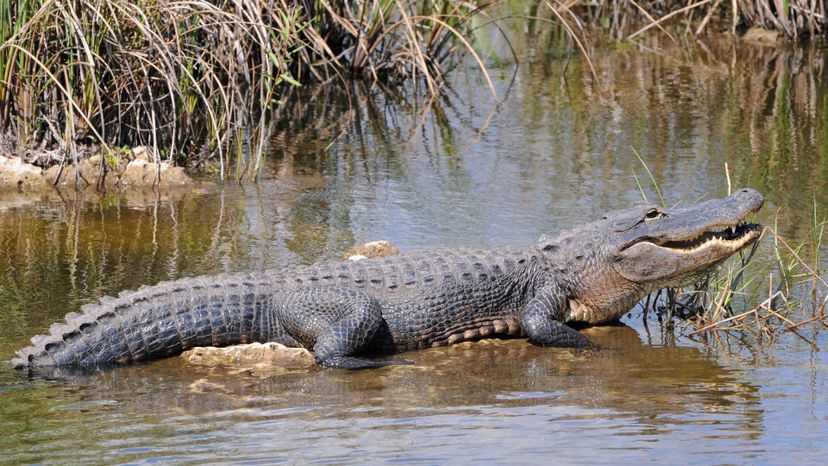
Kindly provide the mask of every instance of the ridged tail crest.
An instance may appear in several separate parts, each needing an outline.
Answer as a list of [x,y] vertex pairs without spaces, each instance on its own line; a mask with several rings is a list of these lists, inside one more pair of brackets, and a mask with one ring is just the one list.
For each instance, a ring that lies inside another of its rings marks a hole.
[[263,277],[250,274],[228,274],[216,276],[182,279],[122,292],[116,297],[103,297],[98,304],[85,304],[78,313],[67,313],[64,323],[51,324],[48,334],[38,335],[31,339],[32,346],[21,349],[12,361],[13,367],[42,366],[90,366],[110,364],[121,364],[177,354],[190,347],[208,345],[220,346],[256,341],[271,336],[273,323],[268,321],[266,327],[260,326],[269,319],[257,318],[269,304],[272,289]]

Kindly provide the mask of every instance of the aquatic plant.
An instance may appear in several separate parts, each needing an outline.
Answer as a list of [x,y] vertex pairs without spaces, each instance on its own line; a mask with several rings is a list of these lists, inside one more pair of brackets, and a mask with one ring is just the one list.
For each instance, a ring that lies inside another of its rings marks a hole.
[[[781,334],[791,332],[816,348],[816,344],[796,331],[800,326],[817,322],[828,328],[828,283],[822,275],[820,255],[828,219],[819,217],[818,203],[814,199],[811,211],[811,223],[807,236],[793,246],[778,232],[779,212],[775,212],[773,226],[765,226],[759,240],[747,251],[741,251],[691,287],[660,290],[646,299],[642,307],[645,324],[650,311],[658,315],[661,322],[671,328],[675,322],[687,324],[691,327],[686,333],[689,338],[718,339],[718,333],[745,332],[752,334],[757,342],[771,343]],[[776,271],[747,267],[763,242],[770,248],[776,263]],[[647,173],[654,189],[660,195],[660,187],[641,156],[633,149],[636,156]],[[729,170],[726,163],[727,194],[731,193],[732,187]],[[647,200],[644,189],[634,174],[643,198]],[[810,296],[810,301],[802,300],[801,296]]]
[[237,178],[256,173],[267,148],[271,112],[286,85],[355,77],[378,81],[413,82],[413,88],[439,94],[447,65],[459,51],[468,51],[485,69],[469,43],[471,19],[493,4],[478,5],[460,1],[372,0],[343,1],[231,0],[184,0],[161,2],[151,0],[61,1],[0,0],[0,133],[17,142],[21,155],[36,147],[28,161],[44,166],[78,159],[78,144],[95,143],[104,146],[149,146],[154,158],[183,162],[196,167],[215,157],[223,179],[232,160]]
[[[773,225],[765,228],[763,236],[767,237],[777,264],[776,273],[767,274],[746,271],[746,267],[759,243],[737,263],[730,262],[714,276],[708,277],[706,285],[697,287],[689,304],[702,307],[703,311],[692,316],[690,320],[695,327],[690,336],[715,332],[747,331],[759,341],[771,342],[782,333],[792,332],[815,347],[814,343],[796,331],[800,326],[816,322],[826,325],[828,298],[828,284],[821,274],[819,257],[827,220],[816,218],[817,206],[814,201],[812,223],[808,235],[794,247],[778,232],[778,212]],[[736,313],[731,305],[737,296],[743,299],[756,289],[767,289],[766,298],[749,309]],[[802,298],[810,295],[810,300]]]

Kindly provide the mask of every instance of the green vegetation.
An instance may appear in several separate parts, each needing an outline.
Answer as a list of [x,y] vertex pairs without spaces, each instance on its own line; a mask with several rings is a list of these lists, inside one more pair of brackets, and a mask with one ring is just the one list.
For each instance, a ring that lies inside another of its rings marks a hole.
[[[766,226],[759,240],[749,249],[740,252],[691,287],[661,290],[647,299],[644,305],[644,320],[651,311],[657,314],[666,325],[672,326],[675,317],[691,326],[687,336],[717,339],[720,332],[730,335],[734,332],[747,333],[753,336],[755,342],[772,343],[781,333],[792,332],[815,347],[815,343],[797,332],[797,328],[818,321],[828,328],[828,315],[825,310],[828,305],[828,282],[821,276],[820,255],[828,219],[818,217],[818,207],[815,199],[812,206],[811,225],[805,238],[794,246],[778,232],[779,211],[775,214],[773,226]],[[763,242],[777,261],[775,271],[747,267]],[[633,149],[634,153],[649,176],[653,189],[660,195],[661,189],[641,156]],[[764,289],[767,297],[756,305],[750,304]],[[726,164],[727,194],[731,193],[730,173]],[[796,301],[792,296],[811,296],[811,301]],[[640,183],[639,187],[646,202],[647,197]]]
[[[750,335],[754,343],[771,343],[781,334],[791,332],[816,348],[815,343],[796,330],[803,325],[819,322],[826,326],[828,316],[826,312],[828,284],[820,274],[819,253],[827,220],[814,220],[808,235],[793,247],[778,231],[777,225],[766,227],[763,236],[777,262],[776,273],[746,268],[759,246],[758,241],[748,253],[741,253],[738,259],[730,261],[717,272],[708,277],[689,293],[690,299],[681,305],[698,311],[688,316],[688,321],[694,328],[688,335],[718,339],[720,334],[733,335],[735,331],[743,336]],[[766,299],[751,307],[742,305],[749,301],[749,297],[758,295],[764,288]],[[805,299],[795,300],[793,296],[811,296],[810,300]],[[734,308],[742,309],[749,308],[738,313],[734,312]],[[736,300],[743,304],[734,306]]]
[[[96,143],[104,146],[149,146],[156,158],[179,160],[184,153],[189,164],[196,167],[215,157],[222,179],[232,162],[236,177],[255,176],[268,144],[271,112],[285,86],[355,77],[379,81],[409,81],[433,94],[439,93],[446,65],[459,50],[468,50],[481,63],[469,43],[471,19],[493,4],[476,5],[454,0],[379,0],[339,1],[236,0],[159,1],[149,0],[60,1],[0,0],[0,133],[23,149],[40,147],[42,155],[30,161],[44,166],[78,158],[78,145]],[[58,151],[42,152],[46,147],[59,146]]]

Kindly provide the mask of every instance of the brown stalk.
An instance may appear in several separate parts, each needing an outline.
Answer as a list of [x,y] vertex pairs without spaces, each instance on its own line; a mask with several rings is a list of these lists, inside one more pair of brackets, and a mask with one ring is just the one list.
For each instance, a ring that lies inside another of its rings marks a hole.
[[691,4],[685,7],[674,10],[658,19],[658,20],[647,25],[643,27],[634,33],[628,36],[627,39],[630,40],[636,37],[646,31],[654,27],[659,25],[665,21],[675,16],[680,14],[694,9],[711,2],[712,0],[701,0],[701,1]]
[[781,294],[781,290],[775,293],[771,298],[767,299],[757,306],[749,310],[731,317],[718,321],[712,323],[694,331],[689,335],[694,335],[705,331],[718,326],[724,323],[742,319],[756,312],[760,309],[768,309],[772,299]]
[[696,36],[700,35],[710,20],[714,12],[715,12],[721,1],[722,0],[715,0],[715,3],[709,8],[707,13],[702,21],[697,28],[695,32]]
[[793,330],[801,326],[818,321],[822,321],[828,319],[828,315],[821,313],[818,315],[810,318],[790,325],[786,328],[789,330]]
[[675,43],[678,42],[675,37],[671,34],[665,29],[651,16],[647,10],[642,7],[634,0],[629,0],[631,4],[637,8],[647,19],[653,23],[655,23],[657,27]]
[[588,52],[578,37],[563,17],[551,3],[547,0],[544,1],[547,6],[558,19],[576,43],[579,48],[586,59],[592,74],[598,87],[600,88],[600,81],[593,65],[592,61]]

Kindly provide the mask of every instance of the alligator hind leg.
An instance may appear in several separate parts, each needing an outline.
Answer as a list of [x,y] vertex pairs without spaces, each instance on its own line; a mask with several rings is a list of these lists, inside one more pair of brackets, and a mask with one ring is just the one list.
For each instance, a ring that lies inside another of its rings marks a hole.
[[343,287],[317,287],[297,290],[287,294],[279,311],[279,318],[286,331],[306,348],[312,348],[317,362],[323,366],[354,369],[384,366],[394,362],[363,358],[355,356],[367,348],[383,322],[381,307],[378,301],[367,293]]

